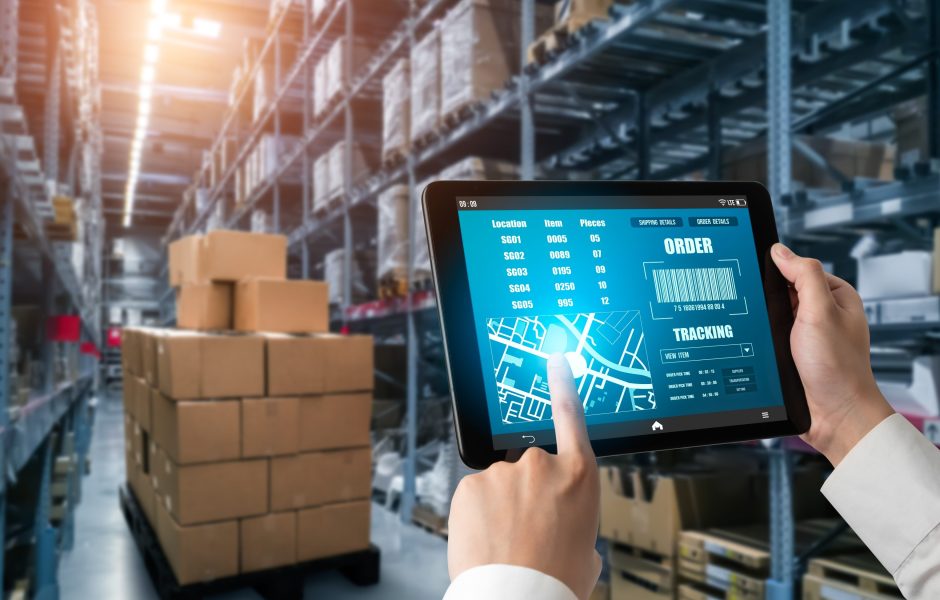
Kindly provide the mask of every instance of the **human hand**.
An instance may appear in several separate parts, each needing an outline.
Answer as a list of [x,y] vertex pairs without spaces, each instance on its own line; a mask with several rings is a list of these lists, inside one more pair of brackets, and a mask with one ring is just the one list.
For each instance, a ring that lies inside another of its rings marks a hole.
[[771,255],[778,268],[791,285],[790,296],[794,314],[794,324],[791,334],[791,351],[805,390],[812,421],[810,430],[801,438],[823,454],[836,466],[863,436],[894,412],[876,385],[870,362],[869,329],[862,302],[857,292],[845,281],[824,271],[818,260],[798,256],[779,242],[772,247]]
[[448,562],[451,579],[474,567],[490,564],[504,564],[528,567],[554,577],[565,584],[581,599],[588,598],[600,574],[601,560],[595,549],[599,514],[599,480],[596,462],[588,437],[583,410],[568,363],[562,355],[556,354],[548,359],[548,379],[558,452],[555,456],[539,448],[528,448],[516,463],[499,462],[480,473],[465,477],[460,483],[453,498],[449,520]]

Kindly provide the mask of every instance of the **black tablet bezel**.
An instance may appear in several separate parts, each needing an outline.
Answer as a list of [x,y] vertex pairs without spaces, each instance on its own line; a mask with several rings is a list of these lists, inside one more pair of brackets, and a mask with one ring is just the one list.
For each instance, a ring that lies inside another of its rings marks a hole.
[[[770,258],[770,248],[778,239],[772,203],[766,188],[757,182],[559,181],[434,181],[424,189],[422,197],[433,275],[437,291],[459,451],[464,463],[473,468],[483,468],[506,458],[512,450],[494,450],[484,387],[484,373],[479,356],[474,323],[465,317],[472,314],[468,279],[459,222],[456,198],[470,196],[531,196],[536,203],[541,196],[622,196],[745,195],[764,289],[787,420],[675,432],[658,432],[645,435],[591,441],[597,456],[759,439],[799,434],[809,430],[810,416],[802,385],[790,351],[789,337],[793,322],[788,285]],[[555,452],[554,444],[539,447]]]

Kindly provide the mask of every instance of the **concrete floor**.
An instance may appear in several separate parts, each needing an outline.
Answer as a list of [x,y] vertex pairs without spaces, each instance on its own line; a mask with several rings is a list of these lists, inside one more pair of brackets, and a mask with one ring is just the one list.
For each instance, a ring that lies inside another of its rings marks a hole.
[[[122,402],[120,397],[112,395],[100,398],[91,449],[92,473],[83,480],[83,498],[77,510],[74,549],[62,557],[59,570],[60,594],[63,599],[112,598],[151,600],[157,597],[119,508],[117,490],[125,476]],[[305,589],[305,598],[353,599],[406,598],[417,600],[440,600],[447,586],[446,542],[413,526],[401,524],[396,516],[373,504],[372,523],[372,541],[382,549],[381,582],[376,586],[361,588],[354,586],[337,573],[322,573],[308,578]],[[248,589],[218,597],[226,599],[256,599],[259,595]]]

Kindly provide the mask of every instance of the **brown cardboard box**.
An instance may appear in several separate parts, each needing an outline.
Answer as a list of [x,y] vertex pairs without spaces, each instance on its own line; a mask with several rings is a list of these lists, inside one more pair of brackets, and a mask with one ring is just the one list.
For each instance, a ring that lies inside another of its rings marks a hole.
[[266,355],[267,395],[272,396],[310,395],[323,393],[324,389],[327,351],[329,339],[323,336],[298,336],[282,334],[266,334]]
[[175,402],[156,390],[152,391],[153,423],[153,438],[175,463],[180,464],[234,460],[241,457],[240,418],[240,405],[237,400],[205,401],[185,401]]
[[327,286],[323,281],[287,280],[253,278],[240,281],[235,285],[234,320],[234,329],[241,331],[256,332],[261,331],[287,333],[315,333],[328,331],[328,295]]
[[155,524],[156,504],[156,498],[155,491],[150,476],[142,471],[139,465],[135,470],[135,486],[134,490],[142,511],[146,519],[152,526]]
[[223,330],[232,328],[232,305],[233,285],[228,283],[191,283],[182,285],[178,290],[176,299],[177,311],[177,327],[196,330]]
[[364,446],[370,444],[371,393],[352,393],[300,398],[299,403],[299,432],[300,436],[299,445],[301,451],[319,450]]
[[122,359],[126,365],[126,371],[123,375],[143,376],[142,362],[140,350],[140,330],[136,328],[124,328],[122,331],[122,345],[121,343]]
[[150,389],[145,381],[141,379],[136,379],[134,386],[135,387],[134,394],[135,407],[134,412],[135,417],[138,423],[143,430],[149,432],[152,430],[152,413],[150,397]]
[[639,556],[620,547],[614,546],[609,550],[608,561],[610,568],[610,600],[673,600],[676,592],[676,578],[675,557],[667,557]]
[[334,556],[367,549],[370,543],[370,502],[366,500],[329,505],[303,510],[298,513],[297,556],[298,561],[306,561],[330,556]]
[[289,511],[240,520],[240,571],[243,573],[268,569],[297,563],[297,512]]
[[169,563],[180,584],[186,584],[213,580],[238,574],[238,562],[239,534],[238,521],[228,521],[185,527],[176,522],[164,505],[156,506],[157,532],[161,545]]
[[136,465],[134,450],[134,443],[135,429],[133,420],[129,415],[125,415],[124,420],[124,426],[125,442],[124,449],[126,476],[126,482],[128,486],[133,487],[133,469]]
[[144,433],[140,426],[135,422],[133,423],[132,444],[132,453],[136,467],[137,468],[142,468],[144,463],[143,461],[144,451]]
[[758,518],[766,503],[760,499],[755,502],[754,491],[758,488],[756,479],[747,473],[733,472],[723,473],[691,469],[663,475],[647,477],[636,468],[619,468],[615,466],[603,466],[600,471],[601,491],[600,536],[665,556],[674,556],[678,532],[685,529],[750,522]]
[[163,394],[177,400],[207,398],[218,398],[262,396],[264,392],[264,340],[261,336],[239,335],[223,335],[189,332],[168,331],[158,339],[159,387]]
[[262,398],[241,400],[242,418],[242,458],[296,454],[299,449],[299,402],[297,398]]
[[326,363],[324,393],[363,391],[372,390],[374,383],[374,369],[373,340],[371,336],[365,335],[325,335],[324,337],[329,343],[325,357]]
[[271,511],[288,510],[359,499],[369,498],[371,491],[371,447],[308,453],[271,459]]
[[140,348],[141,364],[142,372],[140,375],[147,384],[154,387],[158,384],[157,363],[157,353],[158,339],[163,335],[166,330],[161,330],[153,328],[142,329],[138,333],[138,341]]
[[201,255],[201,273],[205,280],[220,282],[235,282],[243,279],[255,277],[286,278],[287,253],[287,239],[284,235],[252,233],[239,231],[215,230],[205,235]]
[[200,254],[202,250],[203,238],[200,234],[181,238],[169,244],[168,249],[168,268],[169,286],[178,287],[185,283],[193,283],[205,281],[200,271]]
[[136,404],[136,398],[135,393],[136,389],[135,382],[135,376],[129,373],[125,373],[122,382],[122,396],[125,415],[130,417],[135,418]]
[[177,465],[168,460],[165,466],[165,503],[168,510],[180,525],[189,525],[264,514],[268,511],[268,460],[248,460],[196,465]]

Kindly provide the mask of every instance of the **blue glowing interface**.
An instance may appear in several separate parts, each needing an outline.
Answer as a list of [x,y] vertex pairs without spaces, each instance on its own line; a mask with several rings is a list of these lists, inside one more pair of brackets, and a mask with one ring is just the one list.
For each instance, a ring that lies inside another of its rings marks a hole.
[[474,323],[485,382],[487,408],[497,449],[553,442],[551,405],[546,378],[546,357],[563,352],[573,370],[592,438],[648,434],[663,431],[785,419],[768,317],[745,198],[680,198],[671,203],[630,197],[627,208],[592,207],[590,197],[570,203],[584,208],[543,209],[531,198],[458,198],[459,222],[468,274]]

